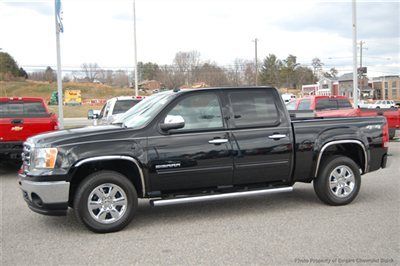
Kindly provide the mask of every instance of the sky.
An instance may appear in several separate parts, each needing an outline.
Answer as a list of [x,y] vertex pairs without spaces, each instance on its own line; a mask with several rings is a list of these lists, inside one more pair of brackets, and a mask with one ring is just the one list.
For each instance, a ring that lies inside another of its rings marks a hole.
[[[312,58],[317,57],[321,59],[327,70],[332,67],[338,69],[340,74],[352,72],[352,30],[351,1],[280,0],[276,1],[250,0],[136,0],[138,61],[162,64],[171,64],[177,51],[199,51],[203,61],[210,61],[226,67],[231,66],[236,58],[254,60],[254,38],[258,39],[258,57],[260,61],[270,54],[275,54],[283,60],[290,54],[297,56],[298,62],[304,65],[310,65]],[[64,70],[79,68],[84,63],[98,63],[100,67],[111,69],[125,69],[132,68],[134,64],[133,17],[133,0],[62,0],[64,32],[61,36],[61,46],[62,66]],[[0,0],[0,48],[14,57],[19,65],[29,70],[56,65],[54,1],[38,1]],[[363,66],[368,66],[368,76],[400,74],[400,1],[365,1],[357,0],[357,13],[358,41],[364,41],[363,58]]]

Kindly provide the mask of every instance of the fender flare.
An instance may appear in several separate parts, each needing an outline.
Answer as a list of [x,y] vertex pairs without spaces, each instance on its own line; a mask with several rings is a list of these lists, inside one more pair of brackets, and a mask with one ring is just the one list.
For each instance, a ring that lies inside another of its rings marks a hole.
[[133,162],[136,166],[138,170],[140,177],[140,178],[142,185],[142,194],[144,198],[145,196],[146,190],[145,186],[144,177],[142,169],[139,164],[137,160],[129,156],[111,155],[107,155],[109,156],[100,156],[90,157],[77,162],[74,167],[78,167],[86,163],[90,162],[106,160],[125,160]]
[[321,162],[322,156],[324,152],[328,147],[333,145],[350,143],[359,145],[362,148],[364,156],[364,170],[363,168],[364,173],[366,173],[368,168],[368,160],[367,151],[365,146],[361,141],[357,140],[338,140],[336,141],[332,141],[325,143],[322,147],[320,152],[318,156],[316,167],[314,175],[314,178],[316,178],[318,173],[320,164]]

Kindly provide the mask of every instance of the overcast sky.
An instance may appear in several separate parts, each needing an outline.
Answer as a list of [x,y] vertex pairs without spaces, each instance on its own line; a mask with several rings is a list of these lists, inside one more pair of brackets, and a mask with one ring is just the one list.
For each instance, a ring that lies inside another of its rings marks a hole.
[[[351,72],[352,52],[351,1],[299,1],[214,0],[136,0],[138,56],[138,61],[171,64],[176,52],[195,50],[200,52],[202,60],[214,62],[224,66],[232,65],[235,58],[254,60],[254,37],[259,39],[258,53],[260,60],[272,52],[282,59],[289,54],[297,55],[299,63],[309,65],[313,57],[319,57],[325,64],[326,68],[335,67],[342,73]],[[118,68],[125,69],[133,66],[133,8],[132,0],[62,0],[64,32],[61,38],[62,64],[65,69],[77,68],[83,63],[95,62],[105,68]],[[54,1],[22,1],[0,0],[0,48],[13,56],[21,66],[30,69],[34,66],[56,65],[54,10]],[[358,39],[365,42],[363,62],[368,68],[369,76],[396,74],[400,74],[400,1],[357,1],[357,2]]]

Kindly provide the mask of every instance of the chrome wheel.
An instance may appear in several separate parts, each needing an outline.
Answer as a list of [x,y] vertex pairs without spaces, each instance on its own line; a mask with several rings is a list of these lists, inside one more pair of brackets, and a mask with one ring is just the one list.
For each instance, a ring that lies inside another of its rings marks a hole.
[[105,224],[113,223],[119,220],[125,214],[127,207],[127,197],[125,192],[122,188],[117,185],[110,183],[105,183],[95,188],[89,195],[87,204],[88,210],[92,218],[93,218],[98,222]]
[[346,197],[350,194],[351,194],[354,189],[355,185],[355,179],[353,171],[347,166],[343,165],[339,165],[341,166],[338,166],[331,172],[329,180],[330,191],[337,197],[342,198]]

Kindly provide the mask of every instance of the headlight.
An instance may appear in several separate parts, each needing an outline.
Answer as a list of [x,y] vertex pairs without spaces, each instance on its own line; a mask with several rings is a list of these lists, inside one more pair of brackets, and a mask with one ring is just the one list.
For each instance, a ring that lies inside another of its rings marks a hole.
[[37,169],[50,169],[54,168],[57,156],[58,151],[57,148],[38,148],[34,150],[33,163],[33,167]]

